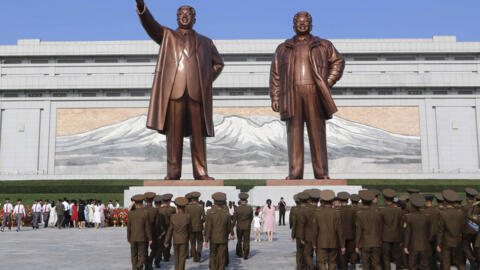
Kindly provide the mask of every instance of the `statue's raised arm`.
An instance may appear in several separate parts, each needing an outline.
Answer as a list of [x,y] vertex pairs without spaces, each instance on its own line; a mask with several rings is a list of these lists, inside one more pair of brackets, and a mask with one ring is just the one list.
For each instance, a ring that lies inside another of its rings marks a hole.
[[137,12],[140,18],[141,23],[144,28],[148,34],[154,41],[160,45],[162,43],[164,31],[164,27],[157,22],[153,17],[146,6],[143,0],[136,0],[137,6]]

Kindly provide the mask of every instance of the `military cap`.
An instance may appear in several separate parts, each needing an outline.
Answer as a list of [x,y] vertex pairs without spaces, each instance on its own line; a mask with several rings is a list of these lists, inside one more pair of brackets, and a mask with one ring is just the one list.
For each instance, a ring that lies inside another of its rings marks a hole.
[[173,198],[173,194],[169,193],[162,195],[164,196],[164,200],[171,200]]
[[320,200],[325,201],[330,201],[334,199],[335,197],[335,193],[331,190],[322,190],[319,195],[320,199]]
[[239,199],[242,200],[247,200],[249,198],[249,194],[245,192],[241,192],[239,195]]
[[435,197],[437,201],[442,202],[444,201],[444,198],[442,194],[440,193],[435,193]]
[[141,194],[137,194],[137,195],[132,196],[131,200],[135,201],[136,202],[141,202],[145,199],[145,195]]
[[409,195],[405,194],[403,194],[399,196],[399,201],[408,201],[409,199]]
[[294,195],[293,198],[295,202],[299,202],[300,201],[298,197],[298,193]]
[[310,189],[306,191],[310,198],[316,200],[320,199],[320,190],[318,189]]
[[415,193],[410,195],[410,201],[412,205],[418,208],[426,206],[425,205],[426,200],[425,200],[424,196],[423,196],[418,193]]
[[457,202],[459,199],[459,194],[452,190],[444,190],[442,193],[444,200],[448,202]]
[[349,197],[350,199],[350,194],[347,192],[341,191],[343,192],[339,192],[337,195],[338,199],[342,201],[348,201]]
[[465,188],[465,192],[468,196],[473,197],[474,197],[479,194],[478,193],[475,189],[471,188],[467,187],[469,188]]
[[357,202],[357,204],[360,200],[361,199],[359,195],[357,194],[353,194],[350,196],[350,200],[353,202]]
[[174,202],[176,206],[181,207],[187,206],[188,202],[187,198],[183,197],[177,197]]
[[397,196],[397,192],[395,190],[388,188],[387,189],[383,189],[382,192],[383,196],[387,198],[393,198]]
[[156,195],[154,199],[155,202],[161,202],[162,200],[162,196],[160,195]]
[[409,188],[411,189],[407,189],[407,191],[409,194],[420,193],[420,190],[415,188]]
[[432,194],[425,194],[423,195],[426,201],[433,201],[434,195]]
[[361,190],[359,193],[359,195],[363,202],[364,201],[372,201],[375,197],[374,192],[373,192],[370,190]]
[[192,198],[191,193],[187,193],[186,195],[185,193],[185,197],[188,201],[189,200]]
[[310,198],[308,194],[306,192],[302,192],[298,194],[298,199],[301,201],[305,201],[309,199]]
[[147,192],[143,195],[145,195],[145,199],[148,200],[153,200],[155,198],[156,194],[157,193],[151,192]]
[[480,200],[480,194],[477,194],[475,198],[476,198],[477,201]]
[[369,189],[372,193],[373,191],[374,197],[378,197],[378,196],[380,193],[381,192],[377,189]]
[[192,198],[197,199],[201,196],[201,193],[196,191],[192,192],[190,194]]
[[214,201],[221,202],[225,202],[226,200],[226,194],[221,192],[217,192],[213,194],[212,193],[212,198]]

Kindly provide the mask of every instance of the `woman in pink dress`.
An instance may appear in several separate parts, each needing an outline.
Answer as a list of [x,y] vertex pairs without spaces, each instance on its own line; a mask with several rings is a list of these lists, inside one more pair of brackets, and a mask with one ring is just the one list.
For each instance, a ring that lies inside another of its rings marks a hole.
[[263,229],[267,236],[269,242],[273,242],[273,235],[275,228],[275,208],[276,207],[272,206],[272,202],[269,198],[266,202],[268,203],[267,204],[263,209],[263,219],[264,223],[263,225]]

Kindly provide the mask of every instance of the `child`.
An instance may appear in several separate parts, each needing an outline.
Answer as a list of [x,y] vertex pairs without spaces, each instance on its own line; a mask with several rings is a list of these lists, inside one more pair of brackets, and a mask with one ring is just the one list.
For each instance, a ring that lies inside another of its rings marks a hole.
[[255,216],[252,223],[254,224],[254,234],[255,242],[260,242],[261,240],[261,224],[262,222],[260,217],[259,216],[259,212],[255,212]]

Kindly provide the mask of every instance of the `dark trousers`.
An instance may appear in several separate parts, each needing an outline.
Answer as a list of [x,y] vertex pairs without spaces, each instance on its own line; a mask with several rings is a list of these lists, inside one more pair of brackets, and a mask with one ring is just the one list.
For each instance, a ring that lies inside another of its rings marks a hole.
[[183,243],[185,244],[173,244],[174,250],[174,269],[177,270],[183,270],[185,269],[185,265],[188,252],[188,243]]
[[[165,247],[164,248],[165,235],[159,239],[159,245],[156,251],[154,258],[154,263],[156,264],[160,264],[160,262],[162,259],[163,257],[167,262],[170,257],[170,249]],[[167,253],[168,251],[168,255],[167,257]]]
[[317,264],[317,268],[320,270],[335,270],[336,268],[336,260],[338,252],[338,248],[317,248],[317,256],[316,260]]
[[339,268],[343,270],[347,270],[348,268],[348,262],[349,262],[353,265],[357,264],[358,262],[358,255],[355,251],[355,240],[345,240],[346,250],[345,254],[343,254],[339,253]]
[[305,261],[304,268],[306,270],[312,270],[314,269],[313,254],[314,250],[313,249],[313,242],[305,240],[304,243],[304,250],[303,248],[304,254],[304,263]]
[[65,216],[63,215],[58,215],[57,213],[57,220],[56,225],[58,228],[62,228],[65,221],[64,222]]
[[44,228],[47,228],[48,226],[49,219],[50,215],[50,212],[44,212],[43,214]]
[[7,226],[9,230],[11,230],[12,224],[11,217],[12,216],[8,214],[4,214],[3,219],[1,230],[3,231],[5,226]]
[[463,234],[462,245],[463,245],[463,249],[466,259],[468,259],[471,265],[472,264],[476,262],[476,257],[473,248],[475,244],[476,234]]
[[296,240],[296,261],[297,269],[299,270],[303,270],[304,268],[305,263],[304,256],[304,246],[298,238]]
[[396,269],[400,269],[400,267],[402,264],[402,260],[401,255],[402,251],[400,245],[400,243],[388,242],[383,242],[382,245],[382,256],[385,270],[391,270],[391,262],[395,263],[396,267]]
[[[155,257],[158,253],[158,250],[161,244],[159,240],[155,236],[153,240],[152,239],[152,243],[150,246],[150,253],[147,257],[146,262],[146,268],[147,270],[152,268],[152,263],[153,265]],[[147,249],[147,255],[148,253],[148,247]],[[159,262],[158,263],[159,265]]]
[[190,252],[193,258],[194,262],[200,262],[201,255],[203,246],[203,235],[202,231],[197,231],[199,232],[191,232],[190,237],[190,244],[191,250]]
[[41,213],[39,212],[33,212],[32,225],[32,226],[35,230],[36,227],[38,230],[39,226],[38,226]]
[[362,248],[361,251],[361,255],[362,269],[369,269],[380,270],[382,269],[380,261],[381,261],[381,248],[379,247],[372,247],[368,248]]
[[70,222],[70,218],[69,211],[64,211],[63,222],[62,226],[65,227],[69,227]]
[[226,256],[225,256],[227,248],[227,244],[222,244],[210,243],[210,260],[209,264],[210,266],[210,270],[221,270],[225,269],[226,265],[227,265]]
[[285,225],[285,216],[286,212],[285,210],[283,211],[279,211],[279,225]]
[[250,250],[250,236],[251,228],[245,229],[238,229],[237,227],[237,237],[236,254],[239,258],[240,257],[248,258]]
[[204,124],[203,111],[201,103],[191,100],[188,96],[184,95],[183,97],[177,100],[170,100],[167,113],[166,126],[167,158],[167,176],[173,179],[180,179],[182,169],[183,141],[184,135],[188,130],[191,135],[190,139],[191,157],[193,169],[193,176],[197,179],[208,174],[207,170],[206,155],[206,140],[203,136],[205,127]]
[[146,262],[146,260],[148,249],[148,243],[146,242],[132,242],[131,244],[130,242],[131,252],[131,259],[132,269],[134,270],[139,268],[142,270]]
[[294,116],[286,121],[287,129],[287,136],[289,159],[289,177],[295,179],[303,179],[304,167],[304,123],[306,123],[308,133],[313,169],[315,178],[320,179],[328,175],[328,165],[325,122],[325,117],[322,113],[320,100],[318,96],[317,90],[315,85],[295,86]]
[[450,270],[451,265],[452,266],[456,266],[458,270],[464,270],[466,269],[466,265],[465,258],[463,251],[463,246],[461,242],[457,247],[442,247],[442,269],[445,270]]
[[409,270],[426,269],[430,270],[430,252],[428,251],[421,252],[417,251],[411,251],[409,257]]

